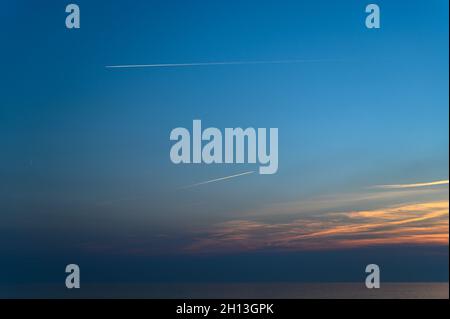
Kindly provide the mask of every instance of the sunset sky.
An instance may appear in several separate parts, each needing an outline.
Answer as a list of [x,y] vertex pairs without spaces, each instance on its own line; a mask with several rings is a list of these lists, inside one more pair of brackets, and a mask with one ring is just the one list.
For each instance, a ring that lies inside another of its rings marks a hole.
[[[388,281],[448,281],[449,199],[448,1],[375,1],[381,7],[381,29],[371,31],[364,26],[366,1],[75,1],[81,7],[81,29],[65,29],[65,5],[60,1],[37,1],[7,0],[2,3],[0,22],[2,74],[0,120],[0,283],[59,281],[66,263],[79,263],[87,281],[268,281],[272,280],[325,281],[357,281],[363,277],[365,264],[379,263]],[[275,175],[240,174],[258,169],[255,164],[175,165],[169,159],[171,129],[178,127],[192,128],[192,120],[201,118],[203,127],[279,128],[279,169]],[[188,64],[192,66],[112,69],[105,66],[144,64]],[[290,63],[252,63],[256,61],[294,61]]]

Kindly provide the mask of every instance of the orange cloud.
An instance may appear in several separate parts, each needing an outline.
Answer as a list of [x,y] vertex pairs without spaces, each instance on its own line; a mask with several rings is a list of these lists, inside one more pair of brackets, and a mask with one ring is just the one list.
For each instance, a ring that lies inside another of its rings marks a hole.
[[443,244],[448,245],[449,235],[448,217],[449,207],[448,201],[436,201],[414,204],[406,204],[398,206],[372,210],[360,211],[324,213],[297,219],[283,223],[273,223],[251,220],[234,220],[215,225],[212,229],[198,236],[194,243],[187,248],[191,251],[215,251],[220,250],[239,251],[256,250],[269,248],[293,250],[303,250],[337,248],[359,247],[377,245],[404,244]]

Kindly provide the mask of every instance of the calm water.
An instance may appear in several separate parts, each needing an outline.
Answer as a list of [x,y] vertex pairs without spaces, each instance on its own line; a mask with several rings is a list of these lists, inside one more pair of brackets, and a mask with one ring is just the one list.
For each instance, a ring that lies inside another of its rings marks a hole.
[[44,285],[0,286],[0,298],[195,298],[235,298],[239,299],[244,298],[264,299],[269,298],[303,299],[308,298],[343,298],[347,299],[370,298],[395,299],[430,298],[449,299],[449,283],[382,283],[380,289],[367,289],[362,283],[322,283],[318,284],[302,283],[247,283],[225,284],[185,284],[150,284],[84,285],[78,290],[68,290],[64,287],[53,285]]

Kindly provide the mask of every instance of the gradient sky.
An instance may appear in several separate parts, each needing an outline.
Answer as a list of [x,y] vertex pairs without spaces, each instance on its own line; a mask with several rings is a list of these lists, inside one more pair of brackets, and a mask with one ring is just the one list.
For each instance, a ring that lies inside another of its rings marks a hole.
[[[254,281],[279,280],[326,281],[360,280],[367,263],[379,263],[390,281],[448,281],[448,167],[449,163],[448,64],[448,1],[375,1],[381,8],[381,30],[367,30],[364,25],[366,1],[75,1],[81,7],[81,30],[65,29],[65,1],[2,1],[0,19],[2,75],[0,79],[0,283],[59,281],[66,263],[78,263],[89,281],[173,280],[178,281]],[[174,165],[169,159],[171,129],[181,126],[191,128],[193,119],[201,119],[204,127],[279,127],[279,169],[276,175],[253,174],[186,189],[182,186],[257,169],[255,165]],[[304,63],[199,66],[170,68],[106,69],[106,65],[290,60],[305,59]]]

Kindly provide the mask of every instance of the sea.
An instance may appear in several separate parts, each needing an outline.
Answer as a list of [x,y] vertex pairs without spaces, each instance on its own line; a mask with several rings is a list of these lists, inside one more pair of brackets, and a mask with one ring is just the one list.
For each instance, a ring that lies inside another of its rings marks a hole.
[[130,284],[126,283],[116,284],[84,284],[78,289],[68,289],[62,284],[30,284],[0,286],[0,299],[19,298],[54,298],[58,299],[75,298],[93,298],[97,299],[110,298],[126,299],[130,298],[147,299],[449,299],[449,283],[436,282],[418,283],[381,283],[380,288],[367,289],[363,283],[267,283],[148,283]]

